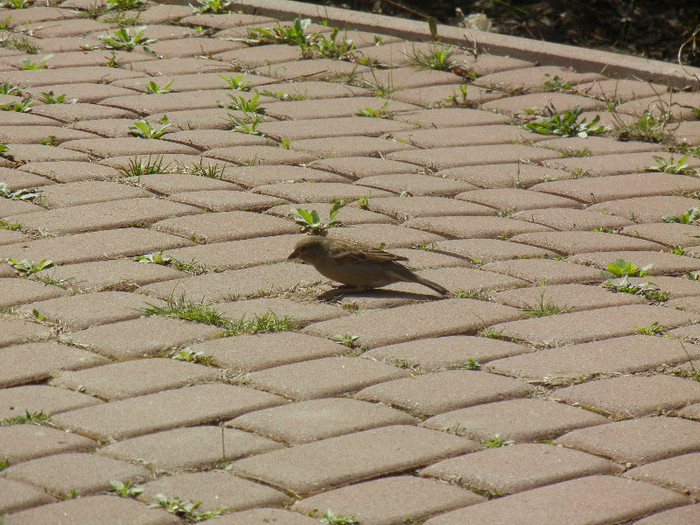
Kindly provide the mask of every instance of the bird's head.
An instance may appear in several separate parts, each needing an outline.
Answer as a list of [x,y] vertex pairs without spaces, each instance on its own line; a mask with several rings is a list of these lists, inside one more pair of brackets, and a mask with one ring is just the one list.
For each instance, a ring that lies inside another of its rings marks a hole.
[[300,259],[306,262],[311,263],[323,257],[328,251],[328,245],[333,242],[329,239],[315,235],[313,236],[307,236],[298,241],[293,252],[289,255],[288,260]]

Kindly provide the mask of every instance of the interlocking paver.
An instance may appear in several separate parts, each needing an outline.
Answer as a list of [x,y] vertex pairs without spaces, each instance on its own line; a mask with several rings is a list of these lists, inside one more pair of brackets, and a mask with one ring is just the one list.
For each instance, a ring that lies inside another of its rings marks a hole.
[[572,431],[555,440],[555,444],[578,449],[618,461],[636,464],[644,464],[681,454],[700,451],[700,423],[673,417],[648,417],[616,422]]
[[622,475],[630,478],[652,483],[690,495],[695,498],[700,494],[700,461],[700,453],[683,455],[637,467],[626,472]]
[[234,417],[243,413],[284,403],[283,398],[248,388],[222,384],[205,384],[117,401],[98,406],[74,410],[57,415],[53,420],[59,425],[103,438],[122,439],[182,426],[199,424]]
[[0,362],[4,363],[0,370],[0,385],[5,387],[38,382],[61,370],[75,370],[92,367],[107,362],[105,358],[91,352],[53,342],[39,342],[5,347],[0,349]]
[[418,473],[422,476],[436,478],[474,490],[483,491],[493,495],[506,495],[570,479],[597,474],[613,474],[621,472],[623,468],[608,460],[573,450],[541,443],[532,443],[494,448],[442,461],[423,469]]
[[467,370],[450,370],[386,382],[365,388],[354,396],[358,399],[385,403],[415,413],[430,415],[446,412],[465,407],[528,395],[531,391],[530,387],[523,382],[487,373]]
[[395,425],[304,444],[237,461],[230,466],[234,473],[276,485],[299,494],[306,494],[387,474],[397,473],[421,466],[443,458],[474,450],[477,446],[474,442],[454,436],[411,426]]
[[357,520],[378,525],[386,525],[420,519],[425,517],[482,502],[484,498],[467,490],[431,480],[410,476],[399,476],[370,481],[333,490],[298,501],[293,505],[292,509],[317,517],[321,517],[323,509],[332,509],[337,513],[353,515]]
[[68,525],[78,522],[87,525],[98,525],[108,520],[135,525],[175,525],[181,522],[179,518],[161,509],[152,509],[134,499],[103,495],[68,500],[50,505],[27,510],[7,517],[5,521],[9,525]]
[[79,392],[57,388],[41,384],[43,385],[28,385],[11,388],[4,388],[0,393],[0,419],[8,419],[19,416],[24,416],[27,412],[34,413],[43,412],[48,415],[79,408],[101,404],[103,401]]
[[437,415],[425,421],[422,426],[439,430],[449,430],[473,439],[484,441],[497,435],[503,440],[513,440],[517,442],[531,441],[549,438],[573,429],[603,424],[609,421],[604,417],[579,408],[540,399],[512,399],[465,408]]
[[303,401],[245,414],[227,423],[227,425],[274,438],[292,444],[300,444],[368,429],[392,425],[408,425],[418,423],[417,419],[403,412],[378,403],[369,403],[347,398],[334,398]]
[[99,454],[125,461],[140,461],[159,469],[171,472],[212,467],[223,461],[230,461],[247,456],[281,448],[281,444],[263,437],[233,429],[222,429],[216,426],[197,426],[186,428],[179,428],[138,437],[112,444],[100,449]]
[[56,496],[68,495],[72,489],[81,495],[92,494],[105,491],[111,487],[110,480],[124,480],[142,481],[150,477],[149,471],[143,467],[98,455],[82,453],[64,453],[36,459],[10,466],[3,471],[3,476],[7,478],[41,487]]
[[636,522],[635,523],[639,525],[681,525],[693,523],[699,519],[700,519],[700,505],[695,504],[693,505],[688,505],[657,513]]
[[582,525],[586,523],[613,523],[644,516],[650,512],[662,510],[688,503],[688,499],[674,492],[642,483],[609,476],[589,476],[544,487],[498,499],[445,514],[427,521],[426,525],[454,525],[466,523],[479,523],[485,525],[513,522],[525,525],[562,521],[572,525]]
[[592,376],[626,374],[656,369],[664,365],[677,365],[700,357],[700,347],[689,343],[684,345],[686,350],[675,340],[642,335],[631,335],[580,344],[548,349],[527,353],[490,362],[486,368],[497,373],[525,378],[530,381],[552,384],[568,384],[585,377]]
[[[254,13],[194,14],[192,6],[146,4],[138,14],[150,49],[110,50],[101,37],[119,29],[114,11],[95,15],[94,0],[64,0],[58,4],[14,10],[7,29],[23,29],[22,41],[49,54],[48,69],[20,69],[25,49],[0,49],[1,78],[37,100],[30,112],[0,111],[0,138],[5,145],[0,179],[10,191],[39,188],[38,198],[0,198],[0,259],[52,260],[55,267],[23,278],[8,263],[0,266],[0,420],[43,410],[50,424],[0,426],[13,458],[0,479],[4,523],[38,524],[173,523],[183,519],[147,506],[155,491],[202,502],[208,511],[229,504],[222,524],[310,523],[329,507],[373,523],[400,523],[409,517],[434,523],[534,523],[691,522],[699,507],[676,491],[699,494],[695,465],[700,408],[694,375],[700,355],[700,285],[689,279],[699,272],[700,227],[663,220],[697,206],[698,177],[648,170],[681,155],[612,128],[634,124],[641,111],[671,109],[678,120],[663,131],[691,152],[700,136],[692,111],[700,99],[689,87],[700,74],[696,69],[478,31],[465,36],[463,27],[440,26],[436,45],[426,23],[309,5],[246,0],[238,7]],[[411,270],[450,289],[451,298],[440,298],[417,283],[396,283],[377,290],[347,292],[309,266],[285,260],[301,235],[292,215],[297,208],[315,210],[324,221],[337,198],[347,201],[328,236],[378,246],[406,259]],[[293,321],[289,331],[222,338],[222,327],[145,315],[147,303],[162,307],[180,300],[212,308],[234,322],[272,315]],[[534,134],[521,127],[551,103],[561,112],[580,103],[588,123],[597,116],[610,130],[592,138]],[[305,31],[354,41],[353,58],[341,60],[276,39],[251,45],[258,27],[278,36],[298,16],[314,20]],[[100,462],[140,469],[145,460],[150,484],[142,501],[102,495],[57,502],[57,493],[88,485],[87,493],[109,489],[110,472],[89,467]],[[633,285],[650,281],[669,298],[660,303],[605,289],[599,271],[620,256],[640,267],[653,262],[651,275],[628,278]],[[449,70],[437,71],[408,64],[413,54],[439,49],[452,43]],[[157,128],[170,123],[160,140],[133,137],[129,129],[141,118]],[[260,114],[221,106],[259,94]],[[495,435],[519,444],[474,453]],[[38,98],[48,90],[77,102],[49,105]],[[523,319],[551,303],[565,311],[543,318]],[[165,359],[190,344],[192,363]],[[30,484],[9,478],[20,470],[36,469]],[[548,92],[551,84],[571,82],[570,92]],[[660,325],[668,337],[635,334]],[[351,350],[334,338],[360,336]],[[480,493],[522,493],[484,501]],[[648,464],[616,477],[623,464]],[[422,422],[407,411],[438,414]],[[693,154],[685,160],[690,171],[700,167]],[[145,255],[162,264],[143,264],[133,259]],[[0,94],[0,103],[17,103],[17,97]],[[401,66],[377,69],[370,60]],[[392,118],[366,118],[371,113],[388,112]]]

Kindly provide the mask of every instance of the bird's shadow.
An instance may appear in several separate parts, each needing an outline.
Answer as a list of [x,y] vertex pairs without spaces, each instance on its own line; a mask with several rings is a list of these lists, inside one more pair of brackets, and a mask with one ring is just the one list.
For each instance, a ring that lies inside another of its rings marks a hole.
[[436,294],[425,293],[418,293],[385,289],[372,289],[358,290],[357,288],[348,286],[338,286],[319,295],[318,299],[322,301],[329,301],[334,302],[341,298],[350,298],[357,297],[375,299],[392,299],[419,300],[442,299],[443,297]]

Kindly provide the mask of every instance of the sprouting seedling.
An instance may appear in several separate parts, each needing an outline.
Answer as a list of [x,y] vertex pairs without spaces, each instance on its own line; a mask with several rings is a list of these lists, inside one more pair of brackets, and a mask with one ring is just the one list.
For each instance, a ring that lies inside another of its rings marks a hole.
[[360,337],[359,335],[355,335],[348,333],[344,334],[338,334],[333,337],[333,341],[334,340],[340,344],[349,348],[355,348],[357,345],[357,341]]
[[218,103],[220,107],[252,113],[259,113],[263,111],[260,108],[262,103],[257,101],[259,100],[261,94],[257,93],[249,100],[242,96],[236,97],[234,94],[226,93],[230,100],[230,102],[220,102]]
[[151,124],[146,119],[142,119],[134,122],[134,126],[129,127],[130,132],[133,136],[150,139],[159,139],[171,125],[168,121],[167,116],[163,116],[159,121],[163,126],[157,129],[153,128]]
[[601,270],[599,274],[608,279],[613,278],[620,278],[626,276],[644,276],[648,274],[649,270],[653,267],[653,263],[640,268],[639,268],[633,263],[622,258],[618,258],[614,262],[610,263],[606,266],[606,270]]
[[22,69],[34,70],[39,69],[46,69],[50,68],[46,64],[53,56],[53,54],[49,54],[44,56],[41,60],[39,64],[34,63],[30,58],[23,58],[19,60],[22,65]]
[[387,119],[391,117],[392,114],[386,111],[390,104],[391,103],[387,101],[380,109],[376,109],[369,107],[361,108],[356,111],[356,115],[361,116],[377,118],[383,118]]
[[316,210],[309,210],[298,208],[292,212],[294,221],[301,226],[303,232],[310,232],[315,235],[318,235],[330,228],[341,226],[343,224],[335,218],[338,213],[347,203],[342,200],[334,200],[332,208],[330,212],[328,221],[323,221]]
[[53,267],[54,265],[52,261],[48,259],[44,259],[38,263],[35,263],[29,259],[24,259],[20,260],[14,259],[9,259],[8,264],[20,273],[20,275],[25,276],[32,275],[46,269]]
[[668,223],[693,224],[692,223],[700,219],[700,207],[691,207],[684,213],[679,216],[673,215],[666,215],[662,216],[662,220]]
[[583,111],[582,107],[577,105],[572,110],[568,110],[563,114],[557,113],[555,108],[551,108],[550,112],[553,113],[550,117],[540,117],[535,121],[527,123],[523,127],[528,130],[536,133],[548,135],[552,134],[567,137],[574,137],[585,138],[589,135],[600,134],[605,130],[604,126],[598,124],[601,117],[597,114],[589,124],[584,117],[579,123],[579,118]]
[[654,160],[657,162],[657,166],[649,166],[644,169],[650,172],[660,172],[674,174],[687,174],[688,172],[693,173],[693,171],[688,169],[687,161],[690,156],[688,153],[677,161],[676,162],[672,156],[668,159],[660,156],[653,155]]
[[44,103],[49,104],[63,104],[61,103],[72,104],[78,101],[76,99],[70,99],[66,100],[67,94],[55,95],[53,91],[48,91],[50,92],[45,92],[39,93]]
[[146,38],[144,34],[147,26],[137,26],[132,29],[128,29],[123,27],[116,31],[114,35],[102,35],[98,37],[105,43],[107,48],[128,51],[132,51],[135,47],[140,45],[144,47],[156,40]]
[[223,79],[227,83],[226,88],[229,89],[241,91],[250,91],[249,84],[251,83],[248,81],[244,81],[243,79],[245,75],[240,75],[235,77],[231,76],[221,75],[220,73],[219,77]]
[[162,87],[158,86],[154,81],[150,81],[146,83],[139,83],[139,85],[144,86],[148,94],[161,94],[168,93],[170,86],[175,82],[172,80],[167,83]]

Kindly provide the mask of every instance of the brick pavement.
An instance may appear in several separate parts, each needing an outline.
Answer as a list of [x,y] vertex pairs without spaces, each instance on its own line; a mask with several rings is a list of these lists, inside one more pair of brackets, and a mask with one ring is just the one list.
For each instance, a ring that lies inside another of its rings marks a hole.
[[[0,524],[183,524],[186,518],[152,506],[156,495],[200,504],[194,512],[223,512],[217,524],[315,524],[327,509],[367,524],[687,524],[700,522],[700,226],[688,209],[700,206],[699,70],[631,57],[440,26],[441,43],[431,43],[427,24],[276,0],[244,0],[233,13],[196,13],[186,5],[149,4],[121,13],[117,1],[69,0],[17,9],[0,8],[0,106],[0,143],[6,147],[0,163],[0,350]],[[398,283],[373,292],[337,294],[312,267],[286,260],[301,233],[292,215],[300,207],[328,218],[334,198],[347,200],[328,236],[385,247],[452,292],[442,300],[417,284]],[[551,105],[562,113],[577,105],[610,129],[588,138],[535,134],[522,127]],[[599,272],[620,257],[649,272],[627,280],[639,293],[608,290]],[[252,42],[261,28],[280,37],[299,13],[313,19],[306,48],[283,41]],[[642,118],[666,135],[656,142],[614,129]],[[416,67],[412,60],[452,52],[445,70]],[[128,499],[113,494],[111,482],[131,482],[144,490]],[[282,331],[256,334],[252,322],[286,318]],[[152,133],[169,123],[161,137],[139,138],[129,130],[141,118]],[[343,27],[334,44],[352,39],[357,49],[332,57],[334,26]],[[14,268],[9,259],[50,260],[52,268]],[[133,42],[137,23],[152,42]],[[10,111],[31,95],[31,111]],[[674,169],[685,148],[690,152],[685,169]],[[109,50],[104,35],[123,40]]]

